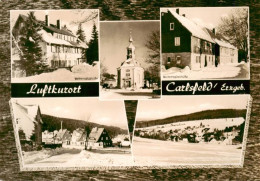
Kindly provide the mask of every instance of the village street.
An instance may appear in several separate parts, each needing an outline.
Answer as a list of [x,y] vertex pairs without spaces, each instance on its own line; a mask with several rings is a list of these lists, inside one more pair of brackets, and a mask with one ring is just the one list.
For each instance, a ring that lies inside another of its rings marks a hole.
[[[130,153],[130,150],[126,152],[104,153],[95,153],[90,151],[82,150],[78,150],[74,149],[73,151],[68,151],[67,153],[57,154],[59,155],[50,156],[44,155],[44,150],[40,151],[39,150],[37,154],[30,154],[30,152],[25,153],[28,155],[24,160],[24,166],[29,168],[38,167],[75,167],[79,166],[84,167],[89,167],[110,166],[128,166],[133,165],[133,161],[132,156]],[[33,160],[31,161],[29,163],[29,160]]]
[[193,80],[206,79],[210,79],[231,78],[249,78],[249,64],[247,63],[240,63],[234,64],[236,63],[229,63],[231,64],[226,64],[218,65],[218,67],[205,67],[200,70],[190,70],[187,66],[183,69],[177,68],[178,67],[173,67],[167,70],[162,71],[162,79],[164,80],[168,80],[181,79],[179,80],[186,79]]
[[160,95],[157,95],[152,92],[154,90],[150,89],[140,89],[133,91],[125,89],[102,89],[101,87],[100,94],[100,99],[119,99],[132,100],[143,99],[147,99],[160,98]]
[[192,165],[196,164],[225,165],[236,165],[240,164],[242,154],[242,150],[237,148],[242,146],[240,145],[228,145],[209,143],[211,144],[203,143],[191,143],[177,142],[163,141],[151,139],[141,138],[135,136],[133,142],[132,149],[135,161],[137,165],[163,165],[167,166],[172,165]]

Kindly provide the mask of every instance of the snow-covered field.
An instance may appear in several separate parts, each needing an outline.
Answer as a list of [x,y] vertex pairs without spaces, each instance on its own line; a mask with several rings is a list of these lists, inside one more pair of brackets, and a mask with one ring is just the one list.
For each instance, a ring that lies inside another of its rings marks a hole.
[[99,77],[99,65],[92,66],[85,63],[82,63],[82,64],[72,67],[72,71],[70,71],[64,68],[58,69],[52,72],[39,74],[39,75],[24,77],[14,78],[13,77],[11,81],[14,83],[27,82],[66,82],[85,81],[98,81]]
[[163,141],[151,139],[141,138],[135,136],[133,141],[132,148],[135,164],[141,166],[155,166],[159,165],[164,166],[192,165],[239,165],[241,161],[242,149],[238,149],[242,145],[224,145],[201,143],[190,143]]
[[171,130],[176,130],[178,129],[183,130],[189,126],[190,127],[200,127],[200,124],[202,124],[206,127],[211,129],[210,130],[218,129],[219,130],[223,130],[226,128],[224,127],[238,126],[244,122],[245,121],[244,118],[240,117],[238,118],[229,118],[211,119],[202,120],[186,121],[173,123],[161,125],[152,126],[143,128],[137,128],[134,130],[151,131],[158,132],[159,130],[162,132],[167,132]]
[[157,96],[152,93],[152,89],[140,89],[133,91],[125,89],[104,89],[100,88],[100,99],[104,100],[115,99],[137,100],[138,99],[147,99],[158,98],[158,94]]
[[23,157],[24,167],[28,168],[32,168],[57,167],[87,167],[92,168],[96,167],[125,166],[133,166],[133,158],[130,153],[130,149],[122,149],[118,148],[110,149],[103,149],[110,152],[106,153],[101,153],[103,152],[95,153],[90,151],[84,150],[70,150],[64,151],[64,148],[57,148],[61,150],[54,154],[53,155],[54,150],[48,151],[44,150],[31,152],[25,152]]
[[[184,67],[186,68],[182,69],[175,67],[165,70],[166,69],[162,69],[162,79],[164,80],[183,79],[195,80],[202,79],[209,79],[228,78],[232,78],[238,76],[242,68],[246,70],[249,70],[249,63],[232,63],[228,64],[222,64],[217,66],[219,67],[205,67],[200,70],[190,70],[189,67]],[[250,78],[248,77],[243,77],[246,78]],[[241,65],[243,66],[238,66]]]

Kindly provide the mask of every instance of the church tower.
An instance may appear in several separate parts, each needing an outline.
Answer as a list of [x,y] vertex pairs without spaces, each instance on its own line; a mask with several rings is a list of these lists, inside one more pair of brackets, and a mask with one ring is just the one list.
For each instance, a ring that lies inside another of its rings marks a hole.
[[129,58],[135,59],[135,46],[133,44],[133,39],[131,35],[131,34],[130,32],[129,43],[130,43],[128,47],[127,48],[127,59],[131,59]]
[[131,89],[131,90],[140,89],[144,84],[144,70],[136,59],[135,54],[135,47],[133,44],[133,39],[130,31],[129,41],[129,45],[125,48],[127,49],[126,60],[123,61],[120,67],[117,68],[117,74],[118,78],[117,85],[118,83],[118,88]]

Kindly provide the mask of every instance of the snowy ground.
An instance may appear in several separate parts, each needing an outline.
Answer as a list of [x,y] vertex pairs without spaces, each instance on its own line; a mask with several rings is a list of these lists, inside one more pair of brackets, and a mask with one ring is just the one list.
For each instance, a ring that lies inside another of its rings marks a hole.
[[57,148],[61,150],[55,154],[51,154],[53,151],[48,151],[44,150],[31,152],[24,152],[23,160],[25,168],[39,167],[37,168],[50,167],[88,167],[90,168],[97,167],[122,166],[133,166],[133,159],[129,149],[121,148],[104,149],[103,154],[101,149],[98,153],[85,150],[75,150],[77,149],[72,150],[61,148]]
[[133,91],[125,89],[104,89],[100,88],[100,99],[104,100],[115,99],[130,100],[147,99],[160,98],[160,95],[157,95],[153,94],[153,90],[151,89],[140,89]]
[[[163,80],[184,79],[194,80],[205,79],[209,79],[230,78],[237,78],[235,77],[244,78],[249,78],[249,63],[232,63],[228,64],[224,64],[220,65],[217,67],[205,67],[200,70],[190,70],[187,66],[183,69],[182,69],[175,67],[165,70],[163,68],[162,73],[162,78]],[[242,76],[240,75],[243,74]]]
[[[239,126],[241,124],[245,121],[244,118],[240,117],[236,118],[227,118],[209,119],[201,120],[185,121],[167,124],[153,126],[141,128],[136,128],[136,130],[140,130],[153,131],[157,132],[159,131],[163,132],[167,132],[171,130],[178,130],[176,129],[185,130],[186,127],[196,128],[200,127],[200,124],[202,124],[207,128],[211,128],[209,129],[213,131],[214,129],[223,130],[227,127],[235,126]],[[195,131],[196,129],[192,130]]]
[[190,165],[232,165],[239,165],[241,160],[242,153],[242,149],[237,149],[242,145],[223,145],[203,143],[185,143],[165,141],[156,140],[137,137],[135,135],[132,146],[132,151],[134,156],[135,164],[141,166],[152,166],[156,165],[167,166]]
[[58,69],[52,72],[39,74],[40,75],[30,76],[26,77],[12,78],[12,83],[29,82],[66,82],[85,81],[98,81],[99,77],[99,70],[98,65],[94,66],[89,65],[85,63],[78,65],[72,67],[72,71],[66,70],[68,69],[62,68]]

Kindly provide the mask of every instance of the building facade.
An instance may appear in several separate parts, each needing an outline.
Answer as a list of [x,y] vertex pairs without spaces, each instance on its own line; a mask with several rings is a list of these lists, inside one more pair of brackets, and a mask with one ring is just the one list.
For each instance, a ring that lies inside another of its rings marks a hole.
[[133,39],[130,35],[129,41],[129,45],[127,48],[127,55],[126,59],[117,70],[117,74],[118,78],[117,84],[118,88],[125,88],[138,89],[144,86],[144,70],[136,59],[135,54],[135,47],[133,44]]
[[[39,24],[41,28],[38,32],[42,39],[39,43],[42,50],[42,57],[45,62],[49,65],[49,67],[55,68],[60,67],[71,67],[79,64],[84,61],[85,61],[82,57],[82,53],[87,49],[87,44],[78,39],[76,35],[74,35],[64,24],[62,27],[62,21],[58,19],[56,25],[50,24],[49,17],[48,15],[45,15],[45,21],[36,20],[38,24]],[[13,68],[17,68],[15,63],[20,60],[19,56],[20,50],[19,45],[20,37],[28,17],[24,15],[20,14],[17,19],[13,27],[12,32],[12,41],[13,39],[12,48],[12,58]]]
[[[176,11],[171,10],[167,10],[167,12],[161,12],[161,34],[162,56],[162,63],[166,69],[173,67],[183,68],[187,66],[192,70],[199,70],[205,67],[210,67],[217,66],[218,62],[229,62],[230,59],[233,62],[238,62],[237,57],[233,56],[233,55],[237,54],[237,49],[233,46],[223,40],[213,41],[218,39],[212,38],[212,34],[209,33],[207,29],[198,25],[192,21],[185,17],[185,15],[180,15],[179,9],[176,9]],[[227,47],[234,49],[230,53],[226,54],[224,52]]]
[[104,128],[100,128],[94,127],[91,131],[88,138],[86,145],[87,150],[88,149],[109,147],[112,146],[112,140],[108,133]]

